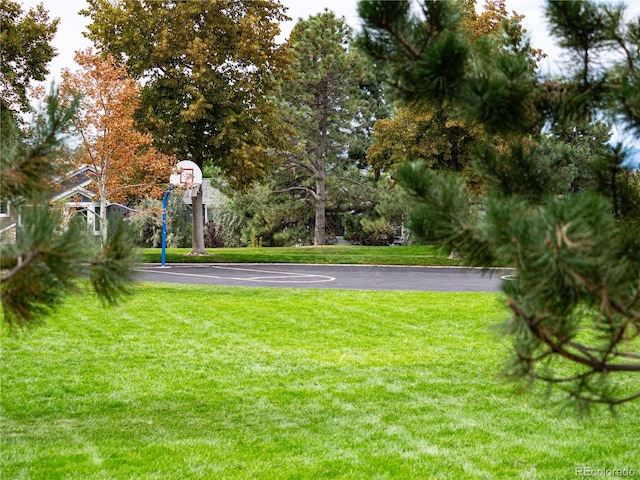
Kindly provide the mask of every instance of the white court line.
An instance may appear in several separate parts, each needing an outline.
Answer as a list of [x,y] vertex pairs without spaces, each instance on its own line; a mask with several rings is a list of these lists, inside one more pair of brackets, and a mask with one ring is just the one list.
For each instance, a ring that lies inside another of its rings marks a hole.
[[[318,283],[335,281],[336,277],[312,274],[301,274],[271,271],[267,270],[250,269],[234,267],[227,267],[211,266],[207,267],[197,266],[193,266],[193,268],[217,268],[225,270],[234,270],[248,272],[255,272],[263,274],[268,273],[276,274],[277,276],[264,277],[260,276],[252,277],[235,277],[211,275],[186,273],[172,272],[165,270],[157,270],[153,268],[136,269],[139,271],[146,272],[154,272],[166,275],[183,276],[200,278],[204,278],[250,282],[277,283],[283,282],[292,283]],[[300,281],[296,278],[305,279]]]

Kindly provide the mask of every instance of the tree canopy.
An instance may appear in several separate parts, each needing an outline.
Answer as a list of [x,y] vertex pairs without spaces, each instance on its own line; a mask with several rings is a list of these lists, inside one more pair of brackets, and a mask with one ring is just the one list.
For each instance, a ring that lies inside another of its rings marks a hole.
[[33,8],[27,12],[23,11],[20,3],[9,0],[0,0],[0,49],[2,60],[0,67],[0,109],[2,116],[0,127],[9,128],[10,120],[5,117],[11,115],[14,121],[21,122],[20,113],[30,112],[30,104],[28,96],[28,90],[31,82],[45,80],[48,73],[48,64],[56,54],[51,42],[57,30],[58,19],[51,20],[48,13],[41,4]]
[[[435,103],[426,97],[405,99],[407,92],[398,88],[396,82],[395,96],[400,99],[392,116],[381,120],[374,125],[371,145],[367,151],[367,160],[373,167],[392,173],[397,165],[409,158],[424,160],[429,167],[462,172],[467,178],[467,185],[474,191],[479,191],[478,178],[470,167],[475,147],[488,139],[483,125],[466,115],[458,108],[452,108],[452,102]],[[504,0],[486,0],[482,13],[477,13],[475,1],[468,0],[462,3],[461,15],[457,28],[470,48],[469,58],[482,54],[487,37],[496,43],[510,43],[513,35],[521,35],[523,31],[520,22],[522,17],[514,13],[508,15]],[[363,48],[373,54],[381,66],[385,66],[392,72],[396,64],[382,51],[376,51],[368,40],[366,27],[365,33],[360,39]],[[411,56],[425,49],[425,38],[417,34],[407,35],[402,49]],[[504,24],[509,25],[511,36],[505,35]],[[411,29],[420,29],[420,25],[416,24]],[[532,54],[540,53],[532,50]]]

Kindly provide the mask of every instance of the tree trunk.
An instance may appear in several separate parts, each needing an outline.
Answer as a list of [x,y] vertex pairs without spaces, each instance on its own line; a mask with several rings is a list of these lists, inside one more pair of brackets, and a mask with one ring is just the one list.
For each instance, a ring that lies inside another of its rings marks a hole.
[[[99,222],[100,220],[100,233],[102,245],[106,245],[108,234],[107,211],[107,205],[108,201],[106,169],[104,167],[100,173],[98,184],[98,188],[100,203]],[[94,223],[96,220],[94,211],[94,213]]]
[[100,202],[100,211],[99,215],[100,221],[100,232],[102,240],[103,247],[107,242],[108,232],[107,203],[107,199],[101,195]]
[[192,223],[193,227],[192,244],[192,249],[189,255],[196,256],[204,256],[209,254],[205,251],[204,234],[203,205],[202,201],[203,197],[202,187],[200,187],[197,196],[192,198]]
[[324,171],[317,173],[316,180],[316,192],[315,201],[316,205],[315,212],[315,220],[314,243],[317,246],[325,244],[326,238],[326,213],[325,190],[325,178]]
[[326,82],[324,82],[320,91],[320,100],[319,102],[322,107],[319,132],[314,133],[314,140],[316,144],[316,158],[315,169],[316,191],[315,233],[314,238],[314,246],[325,245],[326,239],[326,202],[325,197],[326,193],[326,157],[328,132],[329,104],[329,90]]
[[452,248],[451,252],[448,258],[448,259],[452,259],[459,260],[463,259],[463,257],[462,255],[456,248]]

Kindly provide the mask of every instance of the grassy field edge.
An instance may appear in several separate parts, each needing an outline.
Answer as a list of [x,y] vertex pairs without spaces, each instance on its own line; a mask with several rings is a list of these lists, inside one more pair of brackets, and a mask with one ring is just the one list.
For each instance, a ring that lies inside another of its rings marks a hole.
[[[459,266],[463,264],[461,260],[448,258],[449,253],[441,248],[433,246],[402,246],[380,247],[352,246],[309,246],[305,247],[283,247],[231,248],[207,249],[208,256],[190,256],[190,248],[170,248],[166,250],[166,263],[306,263],[329,264],[364,264],[387,265],[428,266]],[[147,263],[161,263],[161,249],[155,248],[144,248],[139,250],[139,255],[142,262]]]

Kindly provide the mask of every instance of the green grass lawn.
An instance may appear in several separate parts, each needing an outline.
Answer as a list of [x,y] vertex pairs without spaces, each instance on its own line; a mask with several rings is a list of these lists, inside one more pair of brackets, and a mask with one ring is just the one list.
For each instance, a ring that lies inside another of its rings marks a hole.
[[[381,247],[351,246],[330,246],[312,247],[275,247],[206,249],[210,256],[189,256],[190,248],[172,248],[166,250],[166,263],[193,263],[197,262],[226,263],[311,263],[334,264],[367,264],[390,265],[425,265],[448,266],[462,265],[461,261],[448,258],[449,252],[441,248],[432,246],[403,246]],[[144,248],[140,250],[140,256],[144,262],[153,263],[161,263],[161,249]]]
[[136,295],[115,309],[105,308],[90,295],[72,299],[42,326],[15,336],[2,332],[2,479],[446,479],[576,478],[575,467],[640,469],[640,402],[623,405],[615,417],[607,413],[581,420],[496,377],[510,346],[490,329],[506,315],[496,294],[268,289],[141,284]]

